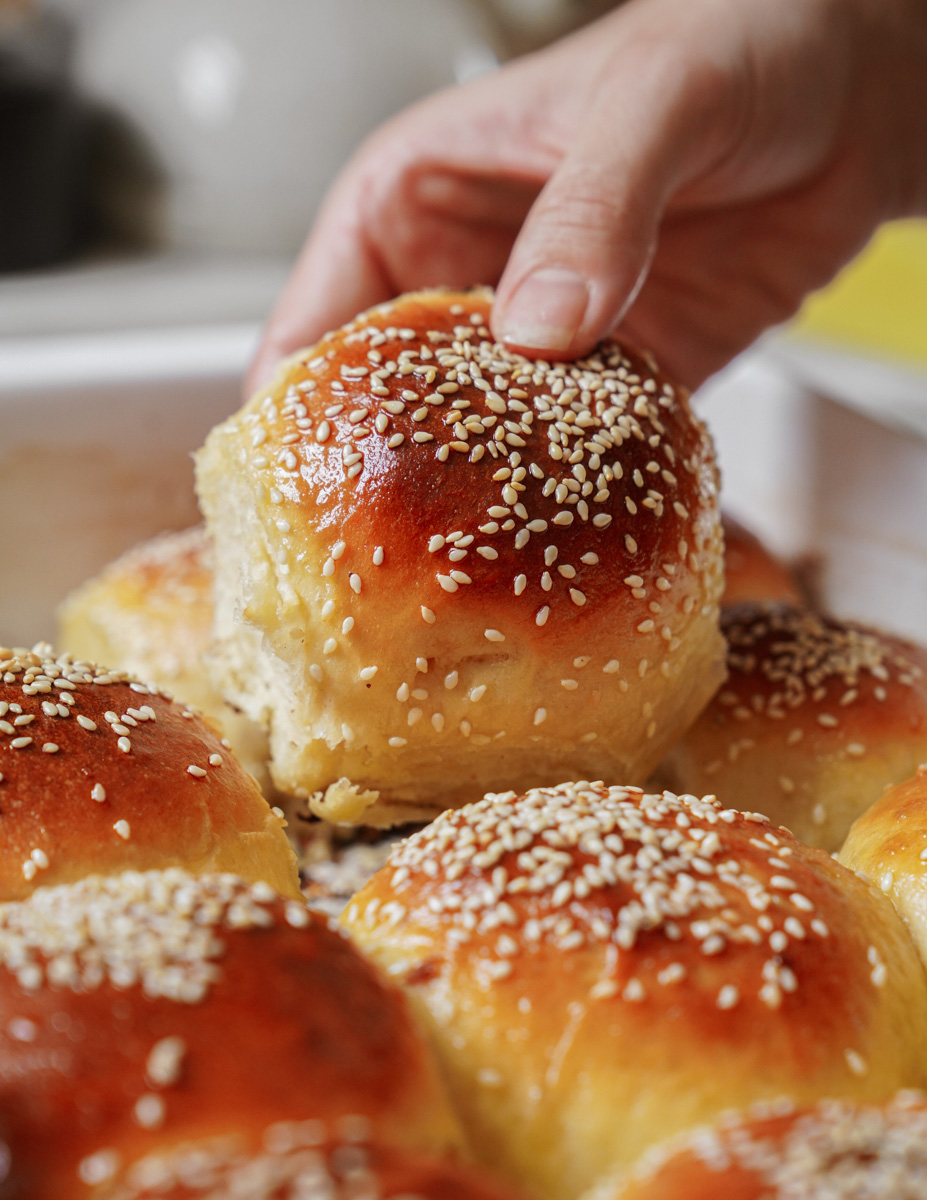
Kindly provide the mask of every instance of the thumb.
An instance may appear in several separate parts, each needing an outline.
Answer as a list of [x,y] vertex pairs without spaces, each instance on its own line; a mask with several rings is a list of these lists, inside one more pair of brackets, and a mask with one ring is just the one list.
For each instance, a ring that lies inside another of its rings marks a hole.
[[573,358],[586,352],[619,323],[642,285],[654,255],[661,218],[675,191],[718,159],[729,141],[737,88],[733,71],[728,79],[715,61],[707,72],[700,68],[697,57],[682,54],[655,36],[643,54],[622,53],[612,62],[608,80],[584,116],[584,128],[539,195],[517,239],[498,288],[492,317],[493,335],[513,348],[548,357]]

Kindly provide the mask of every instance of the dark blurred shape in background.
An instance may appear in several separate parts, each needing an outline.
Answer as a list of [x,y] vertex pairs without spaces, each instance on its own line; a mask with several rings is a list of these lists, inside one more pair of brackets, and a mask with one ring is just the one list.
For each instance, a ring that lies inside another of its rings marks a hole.
[[88,230],[87,190],[90,142],[88,111],[65,80],[71,40],[64,20],[54,14],[33,12],[28,5],[5,2],[0,4],[0,272],[16,271],[49,265],[72,254]]
[[501,59],[536,46],[611,7],[618,0],[0,0],[0,271],[8,274],[65,262],[81,252],[98,261],[127,260],[143,251],[289,257],[297,250],[326,187],[363,137],[389,115],[431,91],[491,69]]

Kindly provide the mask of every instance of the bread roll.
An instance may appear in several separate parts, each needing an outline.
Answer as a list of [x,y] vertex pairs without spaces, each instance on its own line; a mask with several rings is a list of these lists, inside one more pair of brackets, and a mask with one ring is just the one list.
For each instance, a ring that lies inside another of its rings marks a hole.
[[927,1072],[927,980],[907,932],[886,898],[821,852],[806,847],[759,815],[725,809],[715,800],[582,783],[496,796],[444,815],[405,842],[345,910],[346,927],[361,947],[402,985],[430,1033],[465,1127],[482,1160],[536,1197],[573,1199],[605,1173],[633,1162],[647,1146],[729,1109],[788,1094],[802,1105],[830,1096],[884,1101],[900,1087],[921,1086]]
[[176,699],[197,708],[221,730],[241,763],[256,777],[265,794],[271,795],[266,736],[259,726],[225,703],[211,683],[205,663],[210,644],[214,609],[212,555],[203,525],[178,533],[165,533],[132,549],[68,596],[59,610],[59,643],[76,656],[115,667],[167,689]]
[[728,641],[728,680],[689,731],[670,751],[657,773],[664,786],[716,793],[726,804],[745,802],[792,830],[802,840],[830,851],[838,850],[853,820],[875,800],[886,785],[907,778],[927,756],[927,650],[863,626],[786,605],[747,604],[724,610],[721,627]]
[[805,599],[789,569],[766,549],[760,539],[729,514],[722,513],[725,553],[725,586],[721,602],[722,608],[745,601],[773,600],[802,605]]
[[684,395],[644,356],[612,340],[578,363],[533,362],[492,341],[487,327],[490,293],[419,292],[370,311],[282,365],[274,382],[211,434],[197,460],[198,491],[217,556],[217,667],[223,693],[270,729],[273,776],[282,790],[312,797],[312,811],[334,821],[386,824],[425,817],[496,788],[544,783],[593,772],[610,779],[643,778],[722,680],[717,605],[722,579],[716,472],[710,440]]
[[195,713],[127,675],[36,646],[35,651],[0,649],[0,900],[22,899],[38,886],[74,881],[88,874],[182,866],[194,872],[233,871],[252,881],[265,880],[283,894],[300,897],[295,856],[287,841],[282,817],[269,808],[252,777],[240,765],[224,743]]
[[923,961],[927,967],[927,764],[920,766],[913,777],[885,791],[854,823],[838,856],[844,865],[869,879],[889,897],[908,926]]
[[919,1092],[902,1093],[886,1106],[859,1105],[827,1100],[813,1108],[791,1111],[788,1103],[765,1106],[755,1113],[731,1117],[715,1127],[700,1128],[651,1154],[634,1170],[630,1179],[612,1181],[595,1188],[584,1200],[891,1200],[922,1200],[927,1194],[927,1098]]
[[514,1193],[472,1169],[451,1161],[390,1149],[358,1139],[357,1118],[353,1118],[340,1138],[320,1121],[282,1123],[268,1131],[261,1154],[247,1155],[226,1138],[214,1144],[198,1143],[147,1159],[135,1165],[130,1173],[137,1186],[127,1183],[111,1194],[111,1200],[317,1200],[517,1200]]
[[359,1132],[394,1147],[439,1154],[459,1145],[459,1134],[428,1054],[400,993],[383,982],[348,942],[302,904],[278,897],[266,884],[249,885],[229,875],[197,877],[175,870],[120,875],[38,890],[26,901],[0,905],[0,1107],[8,1124],[10,1193],[31,1200],[108,1194],[118,1185],[139,1186],[132,1165],[185,1144],[226,1140],[253,1156],[279,1135],[280,1123],[326,1122],[343,1137]]

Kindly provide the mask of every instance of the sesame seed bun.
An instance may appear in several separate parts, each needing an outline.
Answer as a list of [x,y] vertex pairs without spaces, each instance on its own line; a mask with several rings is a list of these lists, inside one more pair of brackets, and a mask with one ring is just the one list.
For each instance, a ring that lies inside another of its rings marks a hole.
[[722,612],[722,629],[728,642],[728,680],[686,735],[673,747],[659,769],[659,779],[668,787],[716,793],[726,805],[745,801],[810,844],[835,852],[841,845],[853,820],[878,797],[886,785],[908,778],[927,755],[927,652],[919,646],[859,625],[788,605],[739,605]]
[[766,548],[757,536],[728,514],[722,513],[725,553],[725,585],[721,603],[723,607],[747,601],[773,600],[802,605],[805,599],[796,581],[787,567]]
[[927,1193],[927,1096],[908,1091],[886,1106],[855,1105],[830,1099],[813,1108],[790,1111],[788,1102],[760,1107],[756,1112],[726,1119],[716,1127],[702,1127],[647,1156],[628,1180],[615,1180],[594,1189],[585,1200],[739,1200],[922,1200]]
[[217,735],[193,712],[133,677],[39,647],[33,651],[0,649],[0,900],[22,899],[39,886],[70,882],[86,875],[181,866],[196,872],[233,871],[250,880],[265,880],[283,894],[300,896],[295,857],[283,829],[284,820],[267,805],[255,782]]
[[714,800],[581,783],[496,796],[444,815],[405,842],[345,910],[346,927],[357,943],[403,987],[431,1035],[463,1122],[482,1161],[531,1193],[552,1200],[573,1199],[605,1173],[632,1162],[648,1146],[725,1110],[788,1094],[806,1105],[829,1095],[884,1101],[900,1087],[922,1086],[927,1070],[927,981],[905,928],[887,899],[853,874],[757,815],[725,809]]
[[225,735],[242,765],[254,775],[266,795],[273,795],[267,764],[268,752],[266,736],[256,724],[224,702],[211,683],[204,663],[210,644],[214,610],[211,548],[202,525],[181,532],[162,534],[133,548],[69,595],[60,607],[58,643],[79,658],[107,664],[165,688],[177,699],[198,709]]
[[135,1165],[129,1174],[140,1186],[122,1185],[111,1200],[269,1200],[295,1200],[302,1197],[321,1200],[518,1200],[513,1192],[469,1168],[453,1162],[432,1158],[361,1140],[350,1126],[340,1138],[320,1121],[281,1123],[266,1131],[262,1153],[249,1156],[227,1140],[214,1145],[198,1143],[182,1147],[168,1155],[156,1155]]
[[250,885],[229,875],[198,877],[174,870],[127,874],[36,891],[27,901],[0,905],[0,1110],[6,1117],[11,1176],[23,1198],[110,1196],[139,1160],[188,1143],[227,1139],[241,1152],[256,1155],[281,1122],[329,1122],[344,1138],[358,1132],[394,1146],[438,1154],[458,1145],[459,1135],[429,1056],[402,999],[326,921],[296,901],[285,901],[266,885]]
[[310,797],[313,811],[333,821],[386,824],[415,819],[480,796],[487,788],[519,787],[596,773],[608,779],[642,779],[702,707],[723,676],[716,610],[722,575],[716,473],[710,440],[683,393],[647,357],[611,340],[579,363],[530,361],[490,339],[488,291],[415,293],[366,313],[283,365],[272,385],[212,433],[197,460],[198,491],[216,554],[216,676],[225,695],[270,729],[273,776],[282,790]]
[[927,763],[920,766],[913,777],[887,789],[854,823],[838,856],[844,865],[869,879],[890,898],[907,925],[923,960],[927,967]]

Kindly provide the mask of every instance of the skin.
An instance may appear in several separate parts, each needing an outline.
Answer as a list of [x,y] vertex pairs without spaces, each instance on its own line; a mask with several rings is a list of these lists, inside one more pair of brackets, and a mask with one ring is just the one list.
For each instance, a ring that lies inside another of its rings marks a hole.
[[927,212],[927,0],[633,0],[569,38],[466,85],[440,92],[404,112],[370,137],[335,182],[266,328],[247,386],[266,380],[277,360],[367,307],[408,289],[437,285],[497,284],[491,327],[497,339],[542,357],[575,358],[615,328],[654,351],[665,369],[693,387],[728,361],[764,329],[792,315],[807,292],[827,282],[885,219]]

